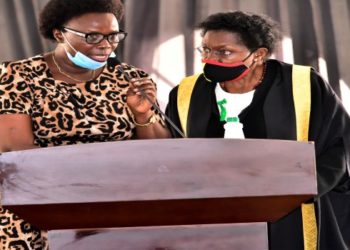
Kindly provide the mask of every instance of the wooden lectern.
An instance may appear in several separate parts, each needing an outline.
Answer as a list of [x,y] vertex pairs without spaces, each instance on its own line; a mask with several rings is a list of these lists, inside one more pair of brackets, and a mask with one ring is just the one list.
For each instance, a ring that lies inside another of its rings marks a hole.
[[141,140],[88,144],[37,149],[5,153],[0,156],[0,168],[2,199],[2,205],[39,228],[50,230],[50,249],[155,249],[159,250],[198,249],[267,249],[266,222],[279,219],[315,195],[317,191],[316,182],[314,147],[312,143],[276,140],[200,139],[164,139],[162,140]]

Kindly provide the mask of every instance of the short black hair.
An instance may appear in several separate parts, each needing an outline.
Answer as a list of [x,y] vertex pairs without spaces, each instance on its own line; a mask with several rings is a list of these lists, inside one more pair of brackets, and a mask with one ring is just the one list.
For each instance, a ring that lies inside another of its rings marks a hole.
[[51,40],[55,40],[53,33],[53,29],[60,29],[69,21],[74,18],[82,15],[88,13],[111,13],[115,15],[118,21],[122,19],[124,12],[124,8],[123,3],[119,0],[50,0],[42,10],[39,17],[39,28],[42,35],[44,37]]
[[197,27],[200,28],[202,32],[203,37],[207,31],[216,30],[216,31],[221,30],[231,32],[239,35],[242,43],[251,51],[255,50],[262,47],[267,48],[270,54],[274,52],[277,43],[281,38],[281,34],[279,24],[267,16],[259,15],[247,12],[237,11],[232,11],[228,12],[224,12],[218,13],[211,15],[198,25]]

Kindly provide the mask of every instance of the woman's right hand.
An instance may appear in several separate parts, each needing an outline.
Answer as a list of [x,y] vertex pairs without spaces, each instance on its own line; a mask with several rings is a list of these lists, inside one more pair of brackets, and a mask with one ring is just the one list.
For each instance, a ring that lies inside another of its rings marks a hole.
[[[133,113],[135,117],[147,115],[151,111],[152,103],[156,103],[156,90],[155,86],[153,82],[150,78],[141,78],[137,79],[131,79],[130,82],[130,86],[127,95],[127,103]],[[146,99],[144,95],[148,95]],[[141,92],[142,90],[143,94]]]

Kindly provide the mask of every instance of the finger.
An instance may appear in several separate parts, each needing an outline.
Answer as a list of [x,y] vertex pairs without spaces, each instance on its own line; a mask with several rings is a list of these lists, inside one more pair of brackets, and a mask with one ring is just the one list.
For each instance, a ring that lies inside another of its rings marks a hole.
[[148,101],[150,101],[155,102],[156,100],[156,96],[151,93],[145,93],[140,97],[143,99],[148,99]]
[[155,93],[153,92],[138,92],[134,94],[138,96],[142,99],[148,99],[148,98],[152,100],[153,101],[155,101],[156,97]]
[[151,85],[147,84],[149,85],[144,85],[136,88],[141,89],[144,91],[149,91],[150,90],[156,92],[156,89],[154,85]]
[[156,93],[152,90],[147,90],[145,91],[141,91],[135,92],[136,95],[146,98],[145,95],[152,100],[155,100],[156,98]]
[[147,80],[151,81],[153,80],[149,77],[144,77],[142,78],[133,78],[129,81],[132,83],[137,82],[135,81],[140,81]]
[[148,95],[155,96],[156,96],[156,92],[152,89],[147,89],[142,91],[144,92],[144,93]]
[[130,89],[135,93],[141,92],[141,91],[149,93],[149,92],[153,92],[156,93],[156,90],[154,85],[143,85],[145,86],[135,87]]
[[154,90],[150,89],[148,90],[140,90],[136,92],[133,92],[142,99],[146,99],[148,98],[152,100],[153,101],[157,100],[156,99],[156,92]]
[[151,86],[155,87],[155,86],[154,82],[150,79],[142,78],[144,79],[140,79],[136,80],[136,78],[132,83],[133,86],[136,87],[140,87]]
[[128,88],[127,92],[126,93],[127,97],[128,96],[136,95],[135,88],[130,88],[132,87]]

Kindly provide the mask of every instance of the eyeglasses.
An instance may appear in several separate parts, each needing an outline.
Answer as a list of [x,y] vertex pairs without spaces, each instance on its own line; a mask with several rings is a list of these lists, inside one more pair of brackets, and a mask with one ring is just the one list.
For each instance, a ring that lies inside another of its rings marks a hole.
[[63,27],[63,31],[64,30],[79,36],[85,38],[86,43],[91,44],[99,44],[102,40],[107,39],[108,42],[111,43],[118,43],[122,41],[126,38],[127,34],[127,33],[121,30],[119,32],[115,32],[105,35],[100,33],[94,32],[90,33],[86,33],[80,32],[76,30],[65,27]]
[[202,58],[208,58],[208,56],[212,53],[219,58],[223,59],[227,59],[231,57],[231,56],[235,53],[229,50],[225,49],[223,49],[215,50],[204,46],[201,46],[196,48],[196,50],[201,54]]

